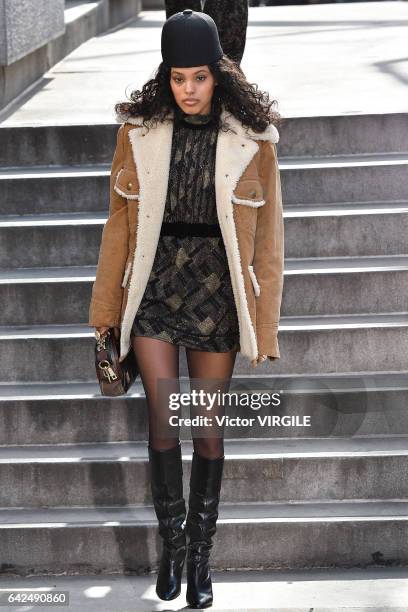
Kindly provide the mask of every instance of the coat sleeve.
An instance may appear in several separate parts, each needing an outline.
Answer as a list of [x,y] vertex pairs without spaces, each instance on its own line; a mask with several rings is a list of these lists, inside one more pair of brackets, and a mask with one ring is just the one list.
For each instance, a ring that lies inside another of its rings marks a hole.
[[128,255],[129,231],[127,200],[114,190],[114,186],[118,172],[123,166],[125,156],[124,141],[125,125],[121,124],[117,134],[117,141],[111,168],[110,179],[110,192],[109,215],[103,230],[95,281],[92,290],[92,295],[89,310],[89,325],[95,327],[120,327],[120,318],[123,295],[122,281],[125,266]]
[[260,287],[260,293],[256,299],[256,320],[258,347],[258,355],[267,355],[270,360],[281,358],[278,340],[278,329],[283,288],[284,262],[284,229],[281,184],[275,143],[269,141],[262,141],[260,172],[260,176],[263,187],[265,204],[258,208],[253,268]]

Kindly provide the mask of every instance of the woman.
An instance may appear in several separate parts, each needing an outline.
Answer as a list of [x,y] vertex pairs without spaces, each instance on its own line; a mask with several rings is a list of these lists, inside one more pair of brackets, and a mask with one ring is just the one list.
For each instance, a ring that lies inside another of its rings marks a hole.
[[[155,590],[161,599],[169,600],[179,596],[183,566],[187,551],[187,600],[191,608],[211,607],[213,598],[209,559],[215,533],[224,460],[223,434],[194,436],[188,514],[183,497],[181,448],[177,430],[168,426],[168,392],[163,401],[158,382],[164,378],[169,384],[167,392],[179,391],[179,346],[185,346],[190,378],[194,386],[205,388],[212,379],[221,380],[221,391],[228,390],[238,350],[255,366],[265,359],[276,360],[280,355],[277,337],[283,281],[283,221],[280,181],[276,152],[278,113],[271,110],[270,98],[248,82],[237,64],[223,54],[216,26],[210,15],[186,9],[164,22],[161,45],[163,59],[154,78],[116,107],[121,124],[111,171],[109,218],[104,228],[95,283],[93,287],[89,321],[102,335],[111,326],[120,338],[122,360],[133,347],[146,395],[149,414],[149,438],[148,449],[152,496],[164,546]],[[211,416],[224,414],[224,406],[214,405]],[[206,406],[200,406],[199,411],[206,414]]]

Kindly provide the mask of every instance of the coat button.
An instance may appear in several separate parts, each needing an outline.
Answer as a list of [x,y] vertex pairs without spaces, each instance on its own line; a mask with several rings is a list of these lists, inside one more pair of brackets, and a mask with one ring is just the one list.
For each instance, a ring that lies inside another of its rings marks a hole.
[[128,190],[132,189],[133,185],[130,181],[127,185],[127,189],[130,189]]
[[255,197],[256,195],[256,191],[252,191],[250,194],[251,197]]

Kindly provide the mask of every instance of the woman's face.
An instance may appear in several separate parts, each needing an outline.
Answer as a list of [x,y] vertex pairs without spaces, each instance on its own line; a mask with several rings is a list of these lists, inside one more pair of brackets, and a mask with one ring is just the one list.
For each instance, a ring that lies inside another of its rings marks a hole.
[[[211,101],[216,83],[214,78],[207,65],[195,67],[185,68],[175,67],[171,69],[170,80],[171,88],[178,106],[185,112],[191,114],[209,114],[211,110]],[[191,98],[192,102],[188,102]]]

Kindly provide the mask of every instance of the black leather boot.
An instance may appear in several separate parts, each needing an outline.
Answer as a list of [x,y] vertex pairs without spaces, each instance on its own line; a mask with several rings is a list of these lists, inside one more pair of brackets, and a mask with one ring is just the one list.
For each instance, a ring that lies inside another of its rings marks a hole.
[[163,540],[163,549],[159,569],[156,587],[156,592],[159,598],[165,600],[172,600],[180,594],[182,573],[186,554],[186,536],[183,524],[186,514],[186,505],[183,497],[182,464],[181,447],[180,441],[176,447],[163,451],[156,450],[148,446],[149,460],[151,471],[151,487],[154,506],[159,523],[159,533]]
[[186,523],[186,531],[188,536],[187,557],[187,602],[190,608],[197,609],[210,607],[213,602],[212,584],[209,563],[210,552],[213,545],[212,538],[216,531],[216,526],[224,460],[224,456],[219,458],[209,459],[201,456],[193,451],[190,485],[189,506]]

